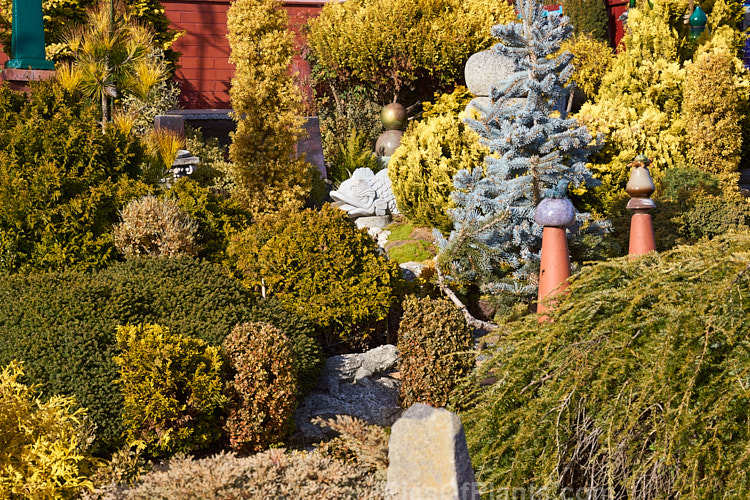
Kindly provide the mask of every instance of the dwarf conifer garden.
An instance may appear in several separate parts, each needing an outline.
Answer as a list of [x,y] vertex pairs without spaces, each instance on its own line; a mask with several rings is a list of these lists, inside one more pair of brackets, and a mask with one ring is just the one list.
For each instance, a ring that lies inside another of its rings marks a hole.
[[[479,492],[488,498],[697,499],[750,497],[750,319],[750,74],[742,63],[741,3],[719,0],[704,4],[708,29],[691,34],[683,18],[695,4],[686,0],[638,0],[628,9],[621,44],[613,50],[604,1],[564,0],[562,17],[539,2],[356,0],[326,3],[302,30],[327,175],[297,151],[306,120],[300,78],[289,70],[297,48],[283,0],[232,0],[227,11],[227,37],[236,71],[230,94],[236,128],[226,148],[189,126],[183,135],[154,127],[153,117],[177,107],[180,91],[172,77],[180,56],[170,46],[178,37],[158,0],[42,1],[49,58],[57,63],[57,76],[22,91],[0,84],[0,499],[240,498],[385,499],[390,425],[414,402],[450,409],[461,417]],[[572,225],[563,231],[571,275],[538,315],[544,227],[535,215],[541,201],[570,201]],[[655,187],[651,214],[656,252],[628,256],[633,203],[625,188],[638,165],[647,165]],[[314,401],[342,399],[352,387],[374,394],[386,387],[398,412],[387,424],[357,417],[354,397],[348,412],[314,414]],[[473,93],[464,69],[473,53],[502,58],[503,73],[487,84],[486,94]],[[0,41],[11,51],[10,0],[0,0]],[[384,129],[401,139],[389,157],[373,153]],[[183,149],[201,160],[188,176],[173,175]],[[362,198],[374,197],[366,208],[342,201],[341,191],[361,186]],[[381,119],[381,111],[400,107],[407,117],[401,131]],[[375,347],[400,355],[375,369],[365,361]],[[359,226],[379,217],[391,219],[385,227]]]

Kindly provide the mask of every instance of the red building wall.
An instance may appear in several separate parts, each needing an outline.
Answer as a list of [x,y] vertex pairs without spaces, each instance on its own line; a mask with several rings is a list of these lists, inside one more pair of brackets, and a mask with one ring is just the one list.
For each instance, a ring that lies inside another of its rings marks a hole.
[[[231,0],[162,0],[166,15],[171,21],[172,27],[186,33],[173,45],[175,50],[182,53],[180,62],[181,66],[176,75],[182,90],[182,106],[187,109],[226,109],[230,108],[229,95],[229,85],[234,72],[234,65],[228,62],[230,50],[227,38],[226,15]],[[289,15],[291,28],[297,33],[296,42],[300,50],[304,41],[299,31],[309,18],[317,15],[328,0],[285,0],[284,5]],[[623,36],[623,24],[618,19],[628,8],[628,0],[605,0],[608,5],[610,36],[616,46]],[[293,61],[293,70],[297,72],[303,81],[310,73],[308,65],[302,58],[298,49],[298,54]],[[7,60],[7,56],[0,51],[0,65]]]
[[[227,38],[226,15],[230,2],[226,0],[162,0],[166,15],[172,21],[172,27],[186,33],[173,45],[174,50],[183,53],[180,61],[181,67],[176,76],[182,90],[182,106],[188,109],[205,108],[229,108],[229,85],[234,72],[234,65],[228,62],[230,51]],[[291,27],[297,34],[297,44],[300,48],[303,41],[299,31],[309,18],[318,14],[326,0],[291,0],[283,2],[290,18]],[[309,66],[298,54],[293,61],[293,69],[297,71],[303,79],[309,75]]]

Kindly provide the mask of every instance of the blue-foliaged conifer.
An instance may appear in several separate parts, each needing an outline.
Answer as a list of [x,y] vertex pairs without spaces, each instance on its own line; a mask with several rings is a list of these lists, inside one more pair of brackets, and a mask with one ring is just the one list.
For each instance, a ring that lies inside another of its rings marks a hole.
[[[467,120],[494,154],[485,158],[485,169],[462,170],[455,174],[453,199],[458,207],[450,213],[455,228],[447,240],[437,235],[442,252],[439,261],[440,268],[457,281],[479,283],[486,292],[494,294],[508,292],[527,298],[536,293],[543,228],[534,222],[535,209],[547,190],[565,181],[575,187],[596,185],[596,181],[586,167],[586,158],[597,150],[586,127],[581,127],[575,119],[562,119],[553,107],[564,94],[564,86],[573,73],[571,52],[558,53],[561,43],[570,36],[573,30],[566,17],[544,16],[541,4],[534,0],[519,0],[516,6],[522,17],[521,22],[493,26],[492,33],[499,41],[492,50],[515,61],[516,71],[492,87],[489,107],[474,104],[482,117]],[[589,214],[577,214],[577,222],[586,220]]]

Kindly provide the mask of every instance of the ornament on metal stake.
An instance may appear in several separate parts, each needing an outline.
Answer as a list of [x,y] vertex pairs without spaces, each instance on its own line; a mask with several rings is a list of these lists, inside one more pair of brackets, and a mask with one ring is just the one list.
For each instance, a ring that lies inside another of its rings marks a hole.
[[46,60],[45,49],[45,41],[42,2],[41,0],[14,0],[12,7],[12,36],[11,59],[5,63],[5,68],[23,69],[54,70],[54,62]]
[[[535,217],[536,222],[544,227],[543,232],[539,281],[537,313],[544,313],[554,304],[550,300],[552,296],[564,292],[570,273],[570,262],[565,227],[572,225],[575,221],[575,211],[571,202],[564,197],[568,182],[560,181],[555,189],[550,191],[547,197],[542,200],[536,208]],[[546,315],[539,320],[546,320]]]
[[656,190],[648,169],[652,161],[644,155],[638,155],[628,166],[632,167],[631,175],[626,187],[626,191],[631,197],[625,208],[635,211],[631,221],[629,248],[629,255],[633,258],[656,250],[652,217],[648,212],[655,207],[655,203],[650,199],[650,195]]
[[688,38],[692,41],[696,40],[701,34],[704,30],[706,26],[707,22],[707,17],[705,13],[700,6],[696,6],[689,18],[690,32]]

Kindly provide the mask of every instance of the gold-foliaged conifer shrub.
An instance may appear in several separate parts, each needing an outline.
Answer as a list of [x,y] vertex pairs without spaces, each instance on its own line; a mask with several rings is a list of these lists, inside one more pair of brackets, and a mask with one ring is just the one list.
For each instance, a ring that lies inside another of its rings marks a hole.
[[237,234],[230,244],[229,252],[244,283],[260,294],[264,290],[267,295],[274,297],[287,309],[314,322],[330,341],[346,340],[352,333],[365,334],[374,323],[385,318],[396,301],[402,280],[398,264],[381,255],[375,242],[365,231],[357,229],[343,211],[326,204],[320,211],[310,210],[281,214],[260,219],[244,232]]
[[385,104],[401,91],[417,85],[429,94],[463,79],[463,65],[473,53],[487,48],[493,44],[490,28],[495,24],[509,22],[515,18],[512,4],[490,0],[415,0],[406,2],[398,0],[348,0],[344,2],[330,2],[325,5],[319,17],[309,22],[308,42],[313,58],[324,78],[336,80],[348,86],[359,83],[374,90],[378,100]]
[[472,96],[465,87],[457,87],[452,93],[436,95],[434,103],[424,103],[424,111],[422,120],[412,122],[405,132],[400,145],[392,156],[388,165],[388,172],[399,211],[417,225],[437,228],[445,233],[449,232],[453,224],[446,211],[453,206],[450,195],[453,190],[453,176],[461,169],[472,170],[483,165],[485,155],[489,154],[489,149],[481,144],[478,135],[463,122],[464,110]]
[[234,120],[238,122],[229,152],[231,162],[227,172],[234,185],[233,193],[243,206],[257,213],[277,210],[283,207],[300,208],[311,191],[312,176],[311,167],[307,162],[295,158],[295,144],[303,134],[302,99],[301,91],[289,71],[294,51],[294,36],[288,25],[288,17],[279,0],[235,0],[227,12],[228,37],[231,50],[230,61],[237,66],[231,83],[230,97]]
[[127,445],[142,448],[153,457],[169,457],[179,452],[188,453],[204,449],[220,437],[219,413],[224,405],[221,352],[219,346],[209,346],[204,340],[184,336],[159,325],[141,324],[118,327],[116,331],[117,346],[120,353],[113,358],[121,376],[118,382],[124,400],[122,417],[126,430]]
[[[684,34],[678,31],[688,2],[684,0],[655,0],[651,9],[647,4],[629,10],[626,34],[622,41],[625,48],[616,55],[610,69],[603,77],[599,91],[594,101],[585,103],[575,117],[593,133],[602,132],[606,136],[603,148],[592,160],[590,168],[604,184],[595,193],[594,209],[607,209],[621,194],[631,170],[626,166],[639,154],[645,154],[653,160],[650,170],[658,189],[666,169],[694,166],[705,169],[708,134],[713,137],[731,135],[738,141],[733,117],[716,124],[727,128],[725,132],[706,132],[706,137],[698,137],[697,124],[710,118],[695,115],[699,108],[706,114],[705,103],[712,100],[711,109],[719,105],[724,112],[735,105],[733,95],[737,95],[736,109],[745,131],[747,100],[747,77],[741,62],[733,56],[724,65],[722,71],[712,70],[702,61],[704,54],[725,48],[732,55],[742,46],[736,23],[741,7],[737,2],[716,1],[708,15],[710,32],[706,31],[695,46],[690,44]],[[691,60],[706,70],[699,76],[703,92],[699,96],[686,82]],[[725,146],[722,141],[722,152],[718,159],[724,171],[731,168],[723,157],[736,158],[737,143]],[[723,98],[708,97],[729,89],[728,75],[735,89],[728,94],[729,100],[722,104]]]
[[93,438],[93,429],[87,418],[86,410],[80,407],[74,398],[48,394],[39,394],[35,388],[26,384],[23,364],[14,361],[0,369],[0,433],[3,445],[0,451],[0,488],[3,498],[70,498],[93,486],[88,476],[98,461],[91,454],[90,445]]

